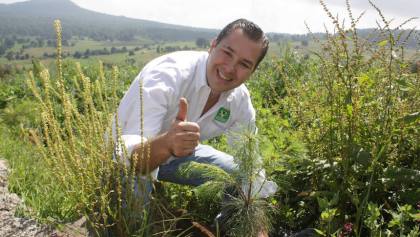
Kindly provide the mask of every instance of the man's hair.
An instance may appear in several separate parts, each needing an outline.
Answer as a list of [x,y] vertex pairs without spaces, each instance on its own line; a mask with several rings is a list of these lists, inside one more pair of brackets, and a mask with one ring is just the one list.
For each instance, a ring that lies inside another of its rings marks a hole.
[[216,41],[216,46],[220,43],[222,39],[226,37],[233,31],[237,29],[242,29],[243,33],[250,39],[256,42],[260,41],[261,40],[263,45],[260,57],[258,59],[254,69],[255,70],[258,66],[265,56],[268,50],[269,43],[268,39],[260,27],[254,23],[248,20],[242,18],[234,21],[225,26],[220,32],[217,36]]

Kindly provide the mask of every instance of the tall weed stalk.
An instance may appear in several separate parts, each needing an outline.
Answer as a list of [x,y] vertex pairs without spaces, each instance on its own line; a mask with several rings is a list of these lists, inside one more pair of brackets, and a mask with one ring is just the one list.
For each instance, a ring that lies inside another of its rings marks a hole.
[[[116,153],[114,147],[126,148],[119,139],[114,139],[111,129],[112,122],[119,118],[115,113],[119,99],[117,91],[119,81],[117,68],[113,67],[111,79],[107,79],[103,64],[99,65],[99,75],[97,79],[91,79],[84,74],[82,67],[79,63],[75,64],[67,74],[63,70],[63,63],[61,59],[61,24],[57,19],[54,23],[57,37],[57,70],[55,78],[51,78],[49,71],[43,67],[38,75],[29,74],[28,84],[41,107],[42,127],[37,135],[37,147],[42,156],[46,168],[53,171],[52,181],[61,185],[63,194],[73,203],[70,211],[86,218],[89,227],[92,233],[97,236],[148,236],[150,229],[150,224],[149,193],[144,184],[151,181],[140,182],[143,178],[137,175],[135,168],[139,159],[147,159],[147,157],[139,157],[135,156],[130,159],[131,166],[127,166],[125,160],[128,156],[126,151],[122,152],[122,156]],[[141,154],[150,154],[150,148],[146,146]],[[116,133],[119,138],[120,132]]]

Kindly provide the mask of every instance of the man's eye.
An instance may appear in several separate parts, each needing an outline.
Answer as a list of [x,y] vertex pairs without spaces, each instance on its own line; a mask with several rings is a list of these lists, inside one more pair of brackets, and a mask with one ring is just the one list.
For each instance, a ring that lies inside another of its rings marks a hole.
[[251,68],[248,64],[244,63],[240,63],[241,66],[245,68],[250,69]]
[[224,53],[229,56],[232,56],[231,52],[227,51],[228,50],[223,50]]

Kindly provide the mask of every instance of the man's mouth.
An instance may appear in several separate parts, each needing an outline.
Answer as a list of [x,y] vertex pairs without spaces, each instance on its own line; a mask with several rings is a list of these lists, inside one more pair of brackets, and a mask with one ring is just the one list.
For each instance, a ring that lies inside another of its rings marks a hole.
[[233,79],[223,74],[221,70],[218,69],[217,72],[219,77],[224,80],[226,81],[230,81]]

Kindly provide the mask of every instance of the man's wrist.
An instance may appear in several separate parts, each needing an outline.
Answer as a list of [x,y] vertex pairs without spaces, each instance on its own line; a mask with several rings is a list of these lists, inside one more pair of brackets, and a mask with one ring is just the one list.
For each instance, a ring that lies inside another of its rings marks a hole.
[[156,152],[160,152],[158,156],[162,159],[162,163],[169,159],[170,157],[174,155],[174,152],[171,145],[171,139],[168,134],[167,132],[166,132],[153,139],[153,140],[157,141],[155,142],[159,150]]

